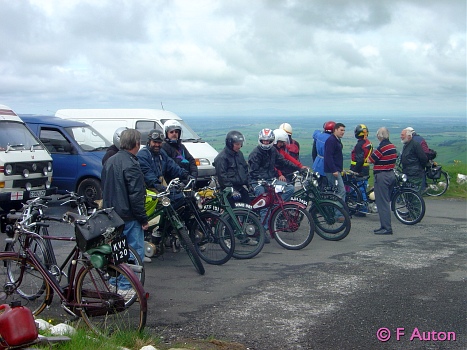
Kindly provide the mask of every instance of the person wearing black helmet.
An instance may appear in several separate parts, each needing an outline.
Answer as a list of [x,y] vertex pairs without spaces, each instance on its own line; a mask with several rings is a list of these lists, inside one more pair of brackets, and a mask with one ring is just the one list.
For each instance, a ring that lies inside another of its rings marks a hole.
[[120,138],[123,131],[129,129],[126,127],[121,127],[115,130],[113,137],[113,145],[108,148],[103,158],[102,159],[102,165],[112,156],[116,154],[120,149]]
[[238,131],[234,130],[227,133],[225,141],[225,148],[215,157],[214,164],[219,185],[223,189],[228,187],[232,187],[234,191],[232,197],[234,200],[238,200],[246,203],[250,202],[248,191],[249,177],[247,164],[241,149],[245,140],[243,134]]
[[[182,127],[180,123],[176,120],[169,119],[164,123],[165,141],[162,145],[162,149],[182,168],[188,171],[189,174],[196,179],[198,176],[198,170],[195,159],[189,152],[186,147],[182,143]],[[167,181],[171,181],[171,178],[168,178]]]
[[143,171],[146,187],[161,192],[166,189],[166,178],[179,178],[183,180],[189,177],[188,171],[178,166],[173,159],[168,156],[166,152],[162,148],[162,144],[164,140],[164,133],[160,130],[154,129],[149,132],[147,145],[138,152],[137,155],[142,171]]

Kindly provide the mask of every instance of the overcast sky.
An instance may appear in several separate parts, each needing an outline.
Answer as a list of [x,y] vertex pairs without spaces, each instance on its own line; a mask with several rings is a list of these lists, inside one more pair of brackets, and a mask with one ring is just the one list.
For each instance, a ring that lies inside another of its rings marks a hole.
[[429,114],[444,117],[466,115],[466,0],[460,0],[202,0],[28,0],[0,0],[0,82],[0,104],[7,104],[19,113],[53,113],[60,108],[162,108],[183,116],[296,116],[371,115],[396,116]]

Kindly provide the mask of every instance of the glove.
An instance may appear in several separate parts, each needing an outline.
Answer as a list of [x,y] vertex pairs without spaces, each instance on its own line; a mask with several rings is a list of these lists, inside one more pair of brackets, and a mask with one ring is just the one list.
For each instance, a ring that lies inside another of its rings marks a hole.
[[197,186],[196,185],[196,178],[190,175],[189,174],[184,182],[186,184],[187,184],[191,181],[189,180],[193,180],[193,187]]
[[165,191],[166,190],[166,186],[160,184],[156,184],[155,187],[156,191],[160,193]]
[[241,200],[242,196],[241,195],[238,191],[234,190],[233,190],[232,194],[232,198],[236,201]]

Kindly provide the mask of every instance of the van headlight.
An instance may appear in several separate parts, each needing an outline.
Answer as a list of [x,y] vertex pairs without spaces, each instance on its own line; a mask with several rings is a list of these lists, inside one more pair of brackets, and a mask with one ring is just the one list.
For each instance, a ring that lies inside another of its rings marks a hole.
[[23,176],[24,178],[28,178],[29,176],[29,170],[28,169],[24,169],[23,172]]
[[210,165],[211,164],[209,160],[206,158],[198,158],[198,161],[199,165],[206,166]]
[[49,189],[51,186],[51,182],[47,180],[45,184],[46,189]]
[[28,191],[29,191],[33,188],[32,187],[31,183],[27,182],[25,185],[25,189]]
[[11,164],[7,164],[5,167],[5,171],[4,169],[5,175],[11,175],[13,173],[13,169]]
[[43,175],[46,176],[48,175],[48,172],[47,167],[44,167],[42,173],[43,171]]
[[52,170],[52,162],[48,162],[47,167],[47,171],[51,172]]

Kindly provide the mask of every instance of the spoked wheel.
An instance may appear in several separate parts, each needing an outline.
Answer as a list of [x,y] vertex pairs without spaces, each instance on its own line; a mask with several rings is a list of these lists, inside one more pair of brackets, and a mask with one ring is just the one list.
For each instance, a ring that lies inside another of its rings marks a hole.
[[427,177],[426,178],[426,189],[425,194],[429,196],[440,196],[445,193],[448,189],[449,188],[450,180],[449,175],[445,171],[441,171],[441,175],[439,179],[431,179]]
[[271,227],[273,231],[272,233],[278,244],[287,249],[292,250],[298,250],[307,246],[312,240],[314,233],[314,224],[311,216],[307,210],[297,205],[291,204],[285,204],[282,209],[279,207],[273,214],[271,218]]
[[362,194],[358,188],[355,184],[348,182],[344,182],[346,191],[345,202],[348,209],[349,214],[352,215],[356,214],[360,209],[361,205],[362,207],[363,199]]
[[404,190],[396,193],[391,203],[391,208],[395,215],[398,220],[402,223],[408,225],[412,225],[417,223],[421,221],[425,214],[425,203],[422,197],[419,193],[415,191],[410,191]]
[[234,258],[241,259],[249,259],[255,257],[263,249],[265,242],[265,230],[258,217],[254,212],[240,208],[233,208],[235,218],[231,218],[226,212],[223,217],[225,217],[234,231],[235,239],[235,250],[233,254]]
[[200,215],[201,222],[194,220],[190,226],[190,236],[197,253],[203,260],[209,264],[220,265],[226,263],[233,255],[235,247],[235,241],[232,229],[225,219],[215,213],[209,212],[205,212]]
[[10,254],[10,256],[0,256],[0,303],[9,303],[15,300],[20,300],[22,305],[28,307],[35,317],[41,313],[50,302],[53,295],[49,284],[31,261]]
[[180,229],[179,231],[178,229],[179,240],[181,245],[185,250],[190,258],[192,262],[199,274],[204,275],[205,271],[205,269],[193,243],[189,236],[189,235],[185,229]]
[[335,241],[341,240],[347,236],[351,228],[351,222],[349,214],[343,207],[331,202],[323,202],[318,205],[315,205],[310,208],[310,213],[314,223],[316,232],[319,236],[326,240]]
[[97,269],[92,266],[83,267],[78,274],[76,281],[76,300],[81,308],[81,315],[83,319],[93,331],[99,334],[108,335],[118,332],[130,331],[131,332],[143,330],[146,322],[147,312],[147,302],[145,293],[140,283],[126,265],[122,264],[117,266],[109,265],[102,269]]

